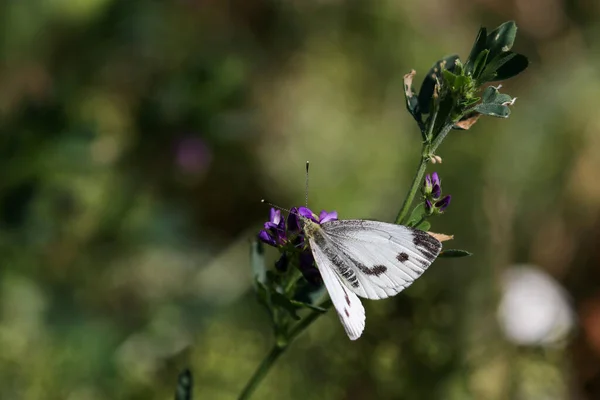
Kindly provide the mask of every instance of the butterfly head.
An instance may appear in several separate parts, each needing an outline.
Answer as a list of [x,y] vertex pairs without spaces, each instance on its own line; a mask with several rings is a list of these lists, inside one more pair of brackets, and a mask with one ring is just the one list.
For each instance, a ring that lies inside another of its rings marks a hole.
[[317,232],[322,229],[321,228],[319,224],[315,222],[310,219],[303,217],[302,216],[301,220],[303,230],[307,238],[308,237],[309,238],[314,236],[316,232]]

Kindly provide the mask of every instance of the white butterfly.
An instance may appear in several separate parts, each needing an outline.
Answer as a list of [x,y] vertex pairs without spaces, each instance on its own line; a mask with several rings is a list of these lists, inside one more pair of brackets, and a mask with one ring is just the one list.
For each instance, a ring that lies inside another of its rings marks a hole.
[[395,295],[409,286],[426,270],[439,254],[442,246],[439,240],[425,232],[405,226],[368,220],[334,220],[318,224],[306,218],[302,218],[306,236],[324,283],[349,338],[356,341],[361,335],[365,326],[365,311],[358,296],[370,299],[382,299]]

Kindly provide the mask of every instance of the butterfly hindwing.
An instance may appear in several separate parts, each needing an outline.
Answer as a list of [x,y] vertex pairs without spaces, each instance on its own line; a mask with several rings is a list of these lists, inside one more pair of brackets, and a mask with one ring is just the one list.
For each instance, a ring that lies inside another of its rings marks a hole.
[[311,249],[322,278],[334,306],[349,338],[356,341],[361,335],[365,326],[365,310],[360,300],[356,294],[346,288],[341,279],[334,270],[335,267],[330,260],[334,255],[329,252],[335,250],[326,245],[325,241],[322,241],[323,237],[319,234],[316,239],[322,244],[318,245],[315,244],[315,238],[310,238]]
[[324,245],[332,249],[325,256],[335,273],[345,286],[361,297],[372,299],[380,299],[395,295],[413,283],[429,266],[435,260],[441,249],[441,242],[425,232],[404,226],[375,221],[361,220],[337,220],[321,224]]

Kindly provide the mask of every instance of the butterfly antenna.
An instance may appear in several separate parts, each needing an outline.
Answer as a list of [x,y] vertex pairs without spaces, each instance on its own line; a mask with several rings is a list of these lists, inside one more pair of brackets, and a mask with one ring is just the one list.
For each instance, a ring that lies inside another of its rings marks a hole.
[[262,199],[261,202],[262,203],[266,204],[272,207],[288,213],[291,213],[291,211],[285,208],[283,208],[273,204],[270,202],[264,199]]
[[306,169],[305,188],[305,200],[306,206],[308,209],[308,197],[309,179],[309,161],[306,161]]

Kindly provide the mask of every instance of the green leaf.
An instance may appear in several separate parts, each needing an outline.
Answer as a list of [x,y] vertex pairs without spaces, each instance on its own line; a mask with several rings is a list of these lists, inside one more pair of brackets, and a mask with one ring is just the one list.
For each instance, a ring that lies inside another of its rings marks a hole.
[[300,317],[296,314],[297,308],[292,302],[292,301],[280,293],[275,291],[271,292],[271,297],[273,305],[277,306],[286,311],[292,318],[296,320],[300,320]]
[[467,76],[463,75],[458,75],[455,80],[454,85],[457,90],[462,88],[462,92],[466,92],[467,91],[466,87],[467,88],[471,81],[471,78]]
[[513,46],[517,31],[517,27],[514,21],[508,21],[498,27],[487,36],[486,45],[490,52],[489,60],[495,58],[498,54],[510,51]]
[[457,258],[470,256],[473,254],[465,250],[455,249],[449,249],[441,252],[438,257],[447,258]]
[[433,65],[425,76],[420,88],[418,97],[419,109],[422,114],[428,114],[430,110],[431,101],[436,83],[435,77],[440,77],[441,67],[443,63],[448,71],[454,71],[456,59],[459,59],[458,55],[451,55],[438,61]]
[[298,307],[304,307],[318,312],[325,313],[327,310],[321,307],[307,303],[295,300],[291,300],[290,302],[294,305]]
[[265,260],[263,243],[255,239],[251,244],[250,264],[251,264],[253,275],[256,281],[265,284],[267,280]]
[[427,231],[430,229],[431,225],[429,221],[424,221],[419,224],[419,225],[414,228],[416,228],[423,231]]
[[474,110],[484,115],[502,118],[507,118],[510,114],[510,108],[505,105],[484,103],[480,103],[474,107]]
[[449,71],[445,69],[443,71],[444,82],[445,81],[447,85],[451,87],[455,87],[456,81],[458,77],[458,76]]
[[422,219],[422,217],[426,214],[425,210],[424,203],[419,203],[413,210],[410,216],[406,225],[410,227],[414,227],[415,224]]
[[498,104],[502,105],[513,101],[513,99],[510,95],[506,94],[500,93],[497,87],[490,86],[486,88],[483,94],[482,103],[494,104]]
[[470,73],[476,70],[477,65],[476,61],[479,57],[482,51],[486,50],[487,32],[486,27],[481,27],[479,31],[466,63],[465,64],[465,72]]
[[482,97],[482,102],[485,103],[491,103],[492,101],[495,97],[498,92],[497,88],[492,86],[488,86],[484,91]]
[[473,78],[476,79],[481,75],[485,68],[488,58],[489,54],[489,50],[486,49],[481,52],[475,61],[475,64],[473,70]]
[[528,59],[524,55],[518,54],[514,54],[516,55],[501,65],[495,72],[495,77],[489,81],[498,81],[507,79],[515,76],[521,73],[528,67],[529,63]]

